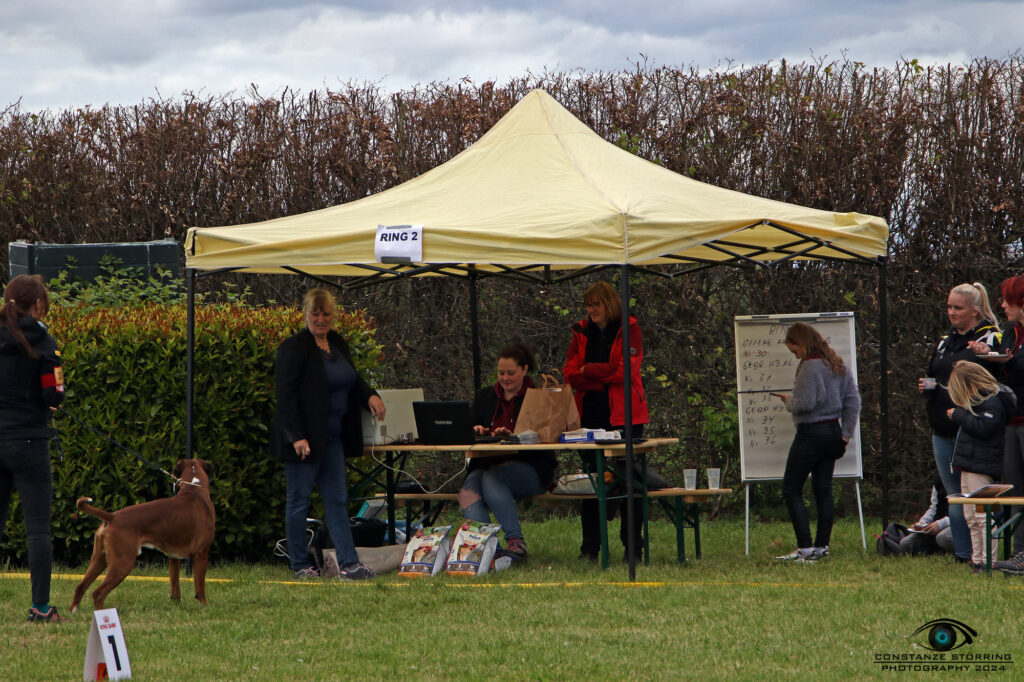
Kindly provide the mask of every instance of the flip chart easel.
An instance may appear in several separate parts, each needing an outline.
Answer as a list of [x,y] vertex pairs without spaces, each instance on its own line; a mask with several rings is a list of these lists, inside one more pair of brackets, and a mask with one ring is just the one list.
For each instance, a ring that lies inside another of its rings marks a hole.
[[[848,370],[857,376],[854,316],[852,312],[734,316],[740,449],[741,478],[745,491],[746,523],[746,555],[750,548],[750,485],[760,481],[782,480],[789,448],[795,432],[791,416],[779,398],[772,396],[772,392],[787,393],[792,390],[797,360],[783,343],[789,326],[796,322],[803,322],[814,326],[843,360]],[[866,540],[859,483],[863,478],[859,423],[842,459],[836,462],[833,478],[852,478],[855,483],[862,541],[866,550]]]

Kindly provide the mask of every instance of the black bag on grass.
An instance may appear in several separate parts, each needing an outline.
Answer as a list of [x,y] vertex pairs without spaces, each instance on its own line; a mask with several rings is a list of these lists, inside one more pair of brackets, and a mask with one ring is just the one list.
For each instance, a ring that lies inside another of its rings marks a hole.
[[876,548],[879,555],[886,556],[897,556],[903,554],[901,547],[901,542],[909,533],[908,529],[903,525],[896,523],[891,523],[883,532],[881,536],[876,536]]

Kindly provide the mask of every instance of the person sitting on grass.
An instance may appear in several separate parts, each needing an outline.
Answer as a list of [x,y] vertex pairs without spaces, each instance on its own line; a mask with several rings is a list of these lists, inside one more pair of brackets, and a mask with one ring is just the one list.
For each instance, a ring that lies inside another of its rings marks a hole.
[[900,542],[900,553],[907,555],[945,553],[953,552],[954,548],[948,515],[947,494],[942,484],[941,478],[936,473],[931,491],[930,505],[927,511],[909,529],[916,532],[908,533]]

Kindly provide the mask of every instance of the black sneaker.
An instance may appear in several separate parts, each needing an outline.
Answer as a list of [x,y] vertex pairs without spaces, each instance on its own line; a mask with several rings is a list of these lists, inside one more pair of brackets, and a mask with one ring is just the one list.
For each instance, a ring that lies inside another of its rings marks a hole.
[[43,613],[34,607],[29,609],[28,618],[28,622],[38,622],[59,623],[63,623],[66,619],[60,616],[57,611],[56,607],[50,606],[48,610]]
[[993,563],[992,568],[1001,571],[1006,574],[1011,575],[1024,575],[1024,550],[1007,560],[997,561]]
[[314,566],[309,566],[293,573],[294,578],[299,579],[314,579],[321,577],[319,572]]
[[354,581],[371,579],[376,577],[374,572],[364,564],[360,563],[354,563],[339,571],[339,578],[342,580]]

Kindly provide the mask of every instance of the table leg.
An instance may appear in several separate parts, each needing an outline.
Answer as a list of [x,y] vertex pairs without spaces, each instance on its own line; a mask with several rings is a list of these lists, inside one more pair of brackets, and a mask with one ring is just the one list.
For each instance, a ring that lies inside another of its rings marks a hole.
[[609,549],[607,523],[607,493],[604,474],[605,470],[605,466],[604,458],[605,454],[603,450],[597,451],[597,470],[596,489],[598,500],[598,506],[599,522],[601,542],[601,565],[603,569],[607,569],[609,564]]
[[992,516],[991,505],[985,505],[985,545],[984,549],[985,553],[985,569],[986,575],[990,575],[992,568],[991,544],[992,532]]
[[645,565],[649,564],[649,499],[647,493],[647,465],[646,452],[638,453],[641,463],[641,474],[640,487],[642,494],[642,519],[643,561]]
[[683,502],[682,498],[678,496],[674,498],[675,514],[674,524],[676,528],[677,542],[677,561],[681,563],[686,563],[685,540],[685,522]]
[[390,450],[385,452],[386,472],[386,493],[387,515],[387,530],[388,536],[392,545],[398,544],[395,519],[396,511],[395,495],[396,489],[396,483],[394,471],[394,453]]
[[694,532],[694,536],[695,556],[698,560],[702,558],[701,550],[700,529],[700,523],[699,519],[700,515],[700,511],[697,504],[692,504],[689,509],[692,520],[692,525]]

